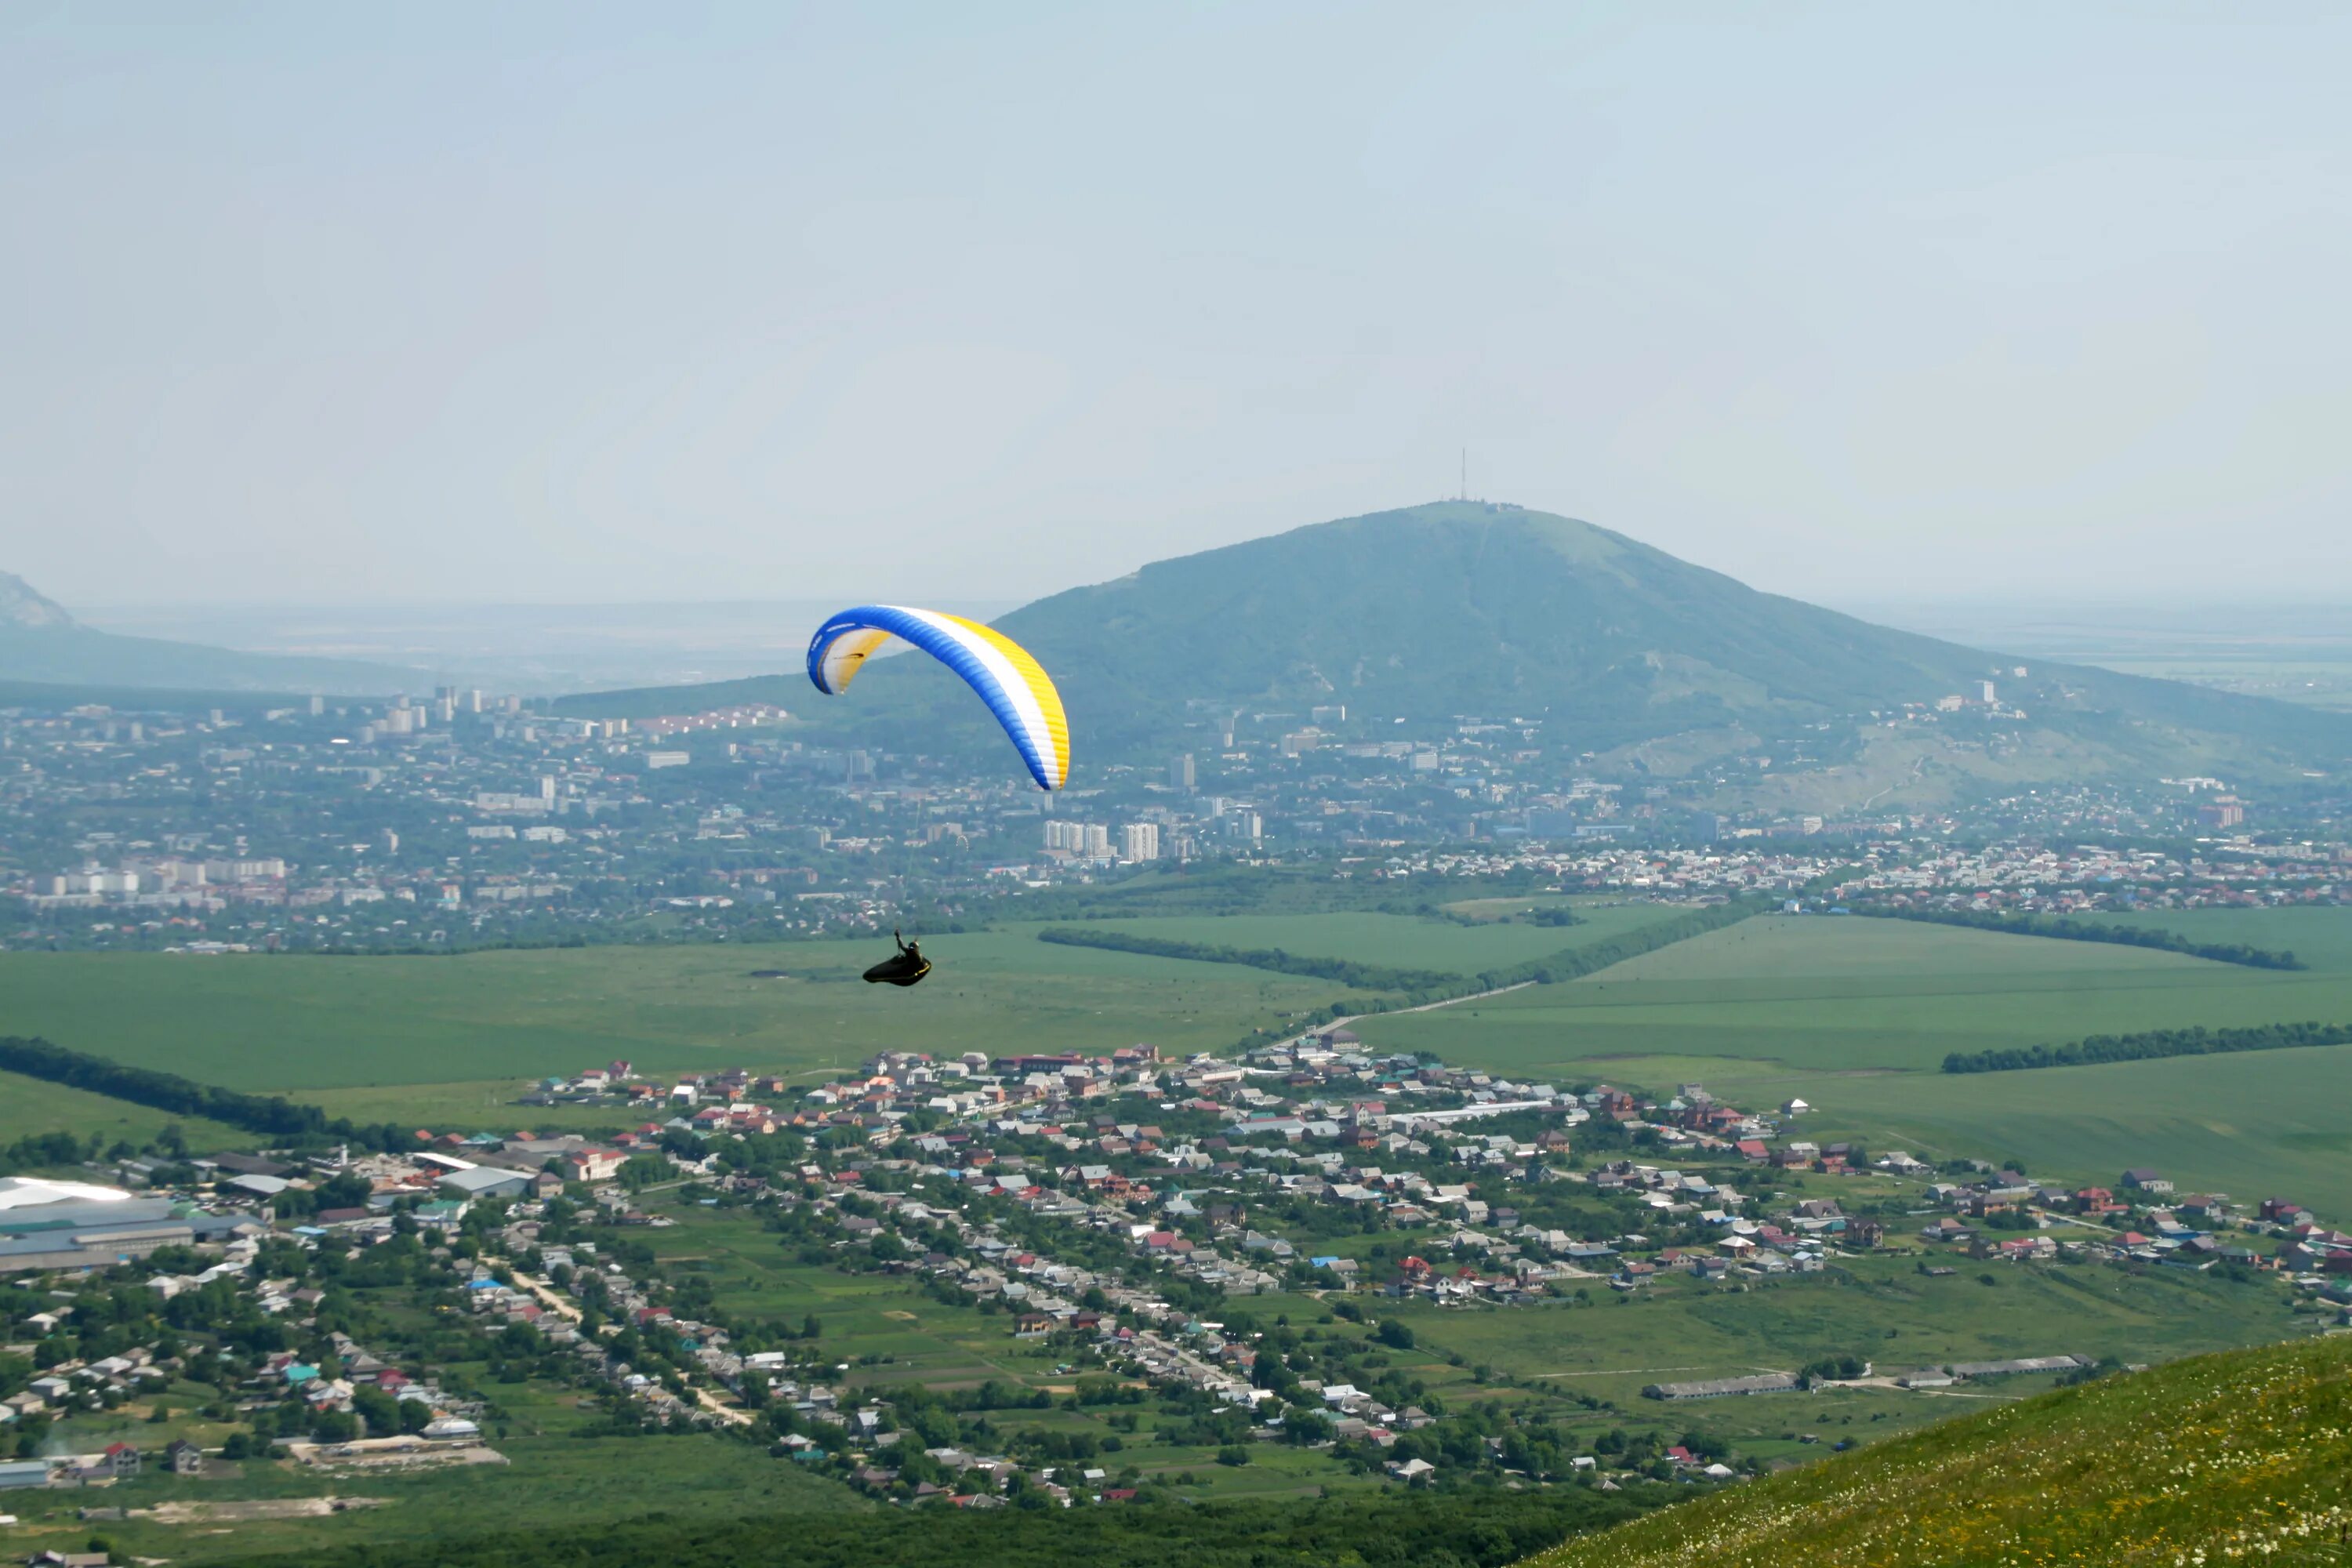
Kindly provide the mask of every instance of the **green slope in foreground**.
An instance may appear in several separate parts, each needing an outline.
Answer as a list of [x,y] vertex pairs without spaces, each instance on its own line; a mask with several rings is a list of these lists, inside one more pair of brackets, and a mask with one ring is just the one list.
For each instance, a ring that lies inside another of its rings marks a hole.
[[2225,1563],[2340,1563],[2352,1559],[2352,1337],[2342,1337],[2207,1356],[2038,1397],[1748,1485],[1529,1559],[1531,1568],[1685,1568],[1801,1563],[1811,1568],[1920,1568],[1995,1563],[2177,1564]]

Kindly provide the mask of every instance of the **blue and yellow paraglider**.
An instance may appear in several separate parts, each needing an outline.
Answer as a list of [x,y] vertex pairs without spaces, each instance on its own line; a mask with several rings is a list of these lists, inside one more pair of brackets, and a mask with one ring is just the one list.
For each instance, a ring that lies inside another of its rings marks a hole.
[[939,659],[964,679],[984,701],[1015,745],[1039,787],[1051,792],[1066,784],[1070,761],[1066,718],[1058,690],[1034,658],[1013,640],[985,625],[945,613],[890,605],[861,605],[833,616],[816,631],[807,652],[807,670],[813,684],[830,696],[843,693],[868,657],[891,637],[898,637]]

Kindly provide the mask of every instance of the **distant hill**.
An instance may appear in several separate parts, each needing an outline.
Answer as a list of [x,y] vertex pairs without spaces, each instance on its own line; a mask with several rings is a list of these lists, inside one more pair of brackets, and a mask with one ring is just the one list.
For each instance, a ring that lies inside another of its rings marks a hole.
[[2038,1563],[2167,1564],[2233,1561],[2305,1564],[2352,1562],[2352,1511],[2345,1479],[2352,1471],[2352,1339],[2336,1337],[2188,1360],[2021,1401],[1754,1482],[1562,1546],[1527,1561],[1529,1568],[1738,1568],[1755,1563],[1868,1564],[1874,1568]]
[[69,627],[74,624],[71,617],[63,608],[33,589],[22,577],[11,573],[0,572],[0,626],[32,628]]
[[[2126,774],[2224,772],[2283,775],[2352,758],[2352,717],[2101,669],[2004,656],[1875,625],[1746,585],[1593,524],[1511,506],[1452,501],[1339,521],[1150,565],[1128,577],[1043,598],[997,622],[1052,670],[1068,703],[1079,782],[1092,767],[1207,746],[1234,713],[1255,738],[1306,727],[1315,707],[1345,705],[1344,738],[1411,739],[1454,733],[1461,719],[1539,721],[1542,749],[1581,770],[1618,778],[1718,775],[1721,805],[1808,809],[1886,799],[1918,802],[1994,786]],[[567,698],[563,711],[634,713],[750,700],[779,701],[827,731],[898,749],[937,751],[997,744],[954,679],[925,658],[877,662],[846,700],[824,700],[792,672],[768,680]],[[1990,679],[2005,717],[1974,704],[1933,724],[1892,724],[1868,716],[1980,693]]]
[[250,653],[200,645],[111,634],[87,627],[14,574],[0,572],[0,681],[186,690],[194,689],[377,695],[425,689],[432,679],[426,672],[356,661]]
[[307,694],[276,690],[64,684],[0,679],[0,708],[24,708],[51,712],[91,704],[130,711],[200,715],[216,708],[242,718],[303,702]]
[[776,705],[794,711],[819,697],[803,672],[787,675],[767,675],[715,682],[640,688],[570,695],[554,699],[543,705],[549,712],[570,717],[638,720],[756,704]]

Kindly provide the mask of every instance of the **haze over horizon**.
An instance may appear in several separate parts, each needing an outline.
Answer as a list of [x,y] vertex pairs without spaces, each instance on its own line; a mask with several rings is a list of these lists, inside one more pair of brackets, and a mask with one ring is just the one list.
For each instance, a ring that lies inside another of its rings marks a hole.
[[0,180],[28,244],[0,252],[8,350],[0,372],[0,563],[67,605],[619,603],[929,595],[1019,602],[1181,553],[1450,492],[1466,446],[1470,490],[1589,520],[1768,590],[1837,605],[1952,598],[2320,602],[2352,589],[2342,524],[2352,480],[2332,458],[2352,329],[2334,288],[2352,253],[2347,109],[2334,78],[2352,17],[2325,7],[2078,7],[2009,27],[1843,5],[1769,16],[1303,7],[1108,16],[1070,6],[868,15],[714,5],[689,17],[523,5],[485,16],[431,5],[394,15],[20,6],[0,18]]

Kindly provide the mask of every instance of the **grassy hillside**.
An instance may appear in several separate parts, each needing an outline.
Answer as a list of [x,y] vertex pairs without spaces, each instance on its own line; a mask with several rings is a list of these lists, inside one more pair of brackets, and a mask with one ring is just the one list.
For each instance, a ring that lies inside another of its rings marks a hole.
[[2352,1470],[2352,1339],[2340,1338],[2203,1357],[2039,1397],[1781,1475],[1562,1546],[1530,1561],[1541,1568],[1692,1568],[1801,1562],[1818,1568],[1919,1568],[2000,1563],[2176,1564],[2240,1559],[2292,1564],[2352,1562],[2346,1478]]

